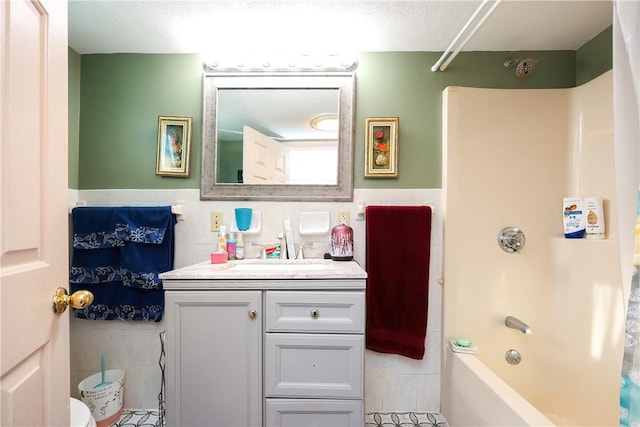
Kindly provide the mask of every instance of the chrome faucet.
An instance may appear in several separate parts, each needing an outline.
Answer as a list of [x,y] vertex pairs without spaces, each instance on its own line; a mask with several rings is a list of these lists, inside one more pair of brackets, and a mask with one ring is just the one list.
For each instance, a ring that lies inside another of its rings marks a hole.
[[311,246],[313,244],[311,243],[301,243],[299,246],[298,251],[296,257],[297,260],[301,260],[305,259],[304,255],[304,251],[303,248],[307,246]]
[[[250,246],[247,246],[252,248],[255,247],[253,246],[261,248],[259,252],[255,251],[255,258],[261,260],[267,260],[266,247],[263,245],[253,243],[249,243]],[[245,251],[247,250],[245,247]]]
[[520,320],[512,316],[507,316],[505,319],[505,325],[510,328],[516,329],[520,331],[525,334],[532,334],[532,332],[529,326]]

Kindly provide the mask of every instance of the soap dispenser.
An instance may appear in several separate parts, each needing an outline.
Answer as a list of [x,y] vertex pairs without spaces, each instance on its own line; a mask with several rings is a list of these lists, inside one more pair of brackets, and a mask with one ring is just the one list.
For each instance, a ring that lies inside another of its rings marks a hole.
[[353,259],[353,229],[344,222],[342,219],[340,224],[333,227],[331,231],[331,250],[330,252],[332,260],[339,261],[349,261]]

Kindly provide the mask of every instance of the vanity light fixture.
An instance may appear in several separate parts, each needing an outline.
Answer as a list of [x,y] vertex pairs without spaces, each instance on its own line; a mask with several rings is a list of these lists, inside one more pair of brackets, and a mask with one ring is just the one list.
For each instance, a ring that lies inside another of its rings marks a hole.
[[324,113],[316,116],[311,119],[310,124],[311,127],[317,130],[326,131],[337,131],[339,127],[339,122],[337,114],[333,113]]
[[276,71],[283,72],[328,72],[332,71],[339,72],[354,71],[357,67],[357,60],[354,56],[334,55],[303,55],[301,56],[277,56],[269,59],[259,58],[241,60],[237,58],[219,58],[203,61],[203,69],[205,73],[222,72],[261,72],[272,72]]

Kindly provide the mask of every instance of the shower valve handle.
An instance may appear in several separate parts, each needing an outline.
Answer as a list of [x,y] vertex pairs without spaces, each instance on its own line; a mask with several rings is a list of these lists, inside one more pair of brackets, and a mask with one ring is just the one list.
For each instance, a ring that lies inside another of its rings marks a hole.
[[500,232],[498,236],[498,242],[500,247],[505,251],[511,253],[517,252],[522,249],[525,243],[525,236],[523,232],[516,227],[504,227]]

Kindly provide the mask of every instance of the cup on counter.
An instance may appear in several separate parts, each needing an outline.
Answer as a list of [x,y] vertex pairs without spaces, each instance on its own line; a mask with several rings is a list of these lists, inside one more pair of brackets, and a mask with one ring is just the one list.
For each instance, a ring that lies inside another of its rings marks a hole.
[[239,231],[247,231],[251,227],[252,213],[252,208],[235,208],[235,218],[237,227]]

